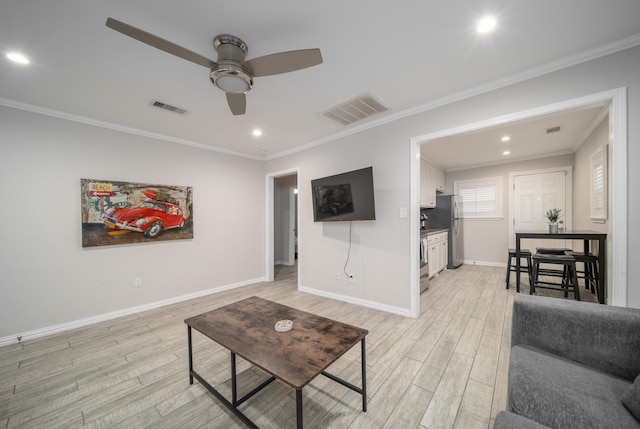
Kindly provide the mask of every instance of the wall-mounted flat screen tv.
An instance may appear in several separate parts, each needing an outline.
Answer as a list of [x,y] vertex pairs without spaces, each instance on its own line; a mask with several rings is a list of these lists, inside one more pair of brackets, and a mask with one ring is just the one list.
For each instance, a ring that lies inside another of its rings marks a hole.
[[317,179],[311,181],[313,202],[314,222],[342,221],[364,221],[375,220],[375,210],[372,167],[365,168]]

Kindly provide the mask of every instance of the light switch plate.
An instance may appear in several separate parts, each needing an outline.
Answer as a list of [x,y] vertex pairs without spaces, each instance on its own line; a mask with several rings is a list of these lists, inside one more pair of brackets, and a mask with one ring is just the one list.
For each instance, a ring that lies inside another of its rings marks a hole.
[[407,207],[400,207],[399,214],[400,218],[407,218]]

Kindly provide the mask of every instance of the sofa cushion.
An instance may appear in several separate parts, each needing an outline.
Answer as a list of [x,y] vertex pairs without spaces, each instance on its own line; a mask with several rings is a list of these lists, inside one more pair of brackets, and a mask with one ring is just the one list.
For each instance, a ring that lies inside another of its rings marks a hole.
[[565,429],[608,428],[614,429],[625,428],[640,428],[640,423],[622,403],[621,399],[632,383],[626,380],[547,353],[529,346],[514,346],[511,351],[509,378],[509,404],[512,411],[546,426]]
[[632,386],[623,394],[622,398],[622,402],[634,415],[638,419],[640,419],[640,375],[637,376]]

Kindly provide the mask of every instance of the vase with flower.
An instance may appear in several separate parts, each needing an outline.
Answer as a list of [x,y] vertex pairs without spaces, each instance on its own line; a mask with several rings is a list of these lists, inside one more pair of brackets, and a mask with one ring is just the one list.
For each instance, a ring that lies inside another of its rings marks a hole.
[[549,222],[549,233],[555,234],[559,232],[559,224],[563,223],[563,221],[559,220],[561,211],[561,209],[555,208],[547,210],[546,215]]

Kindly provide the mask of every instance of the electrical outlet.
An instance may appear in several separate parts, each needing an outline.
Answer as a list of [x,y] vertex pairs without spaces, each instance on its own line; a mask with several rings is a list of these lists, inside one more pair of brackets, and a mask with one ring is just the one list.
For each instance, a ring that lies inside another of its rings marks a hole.
[[349,278],[349,282],[354,283],[356,282],[355,275],[354,273],[349,273],[348,276]]
[[340,279],[340,275],[339,271],[335,271],[334,276],[334,280],[336,280],[336,281]]
[[141,277],[137,277],[135,278],[134,279],[134,286],[137,288],[142,286],[142,279]]

